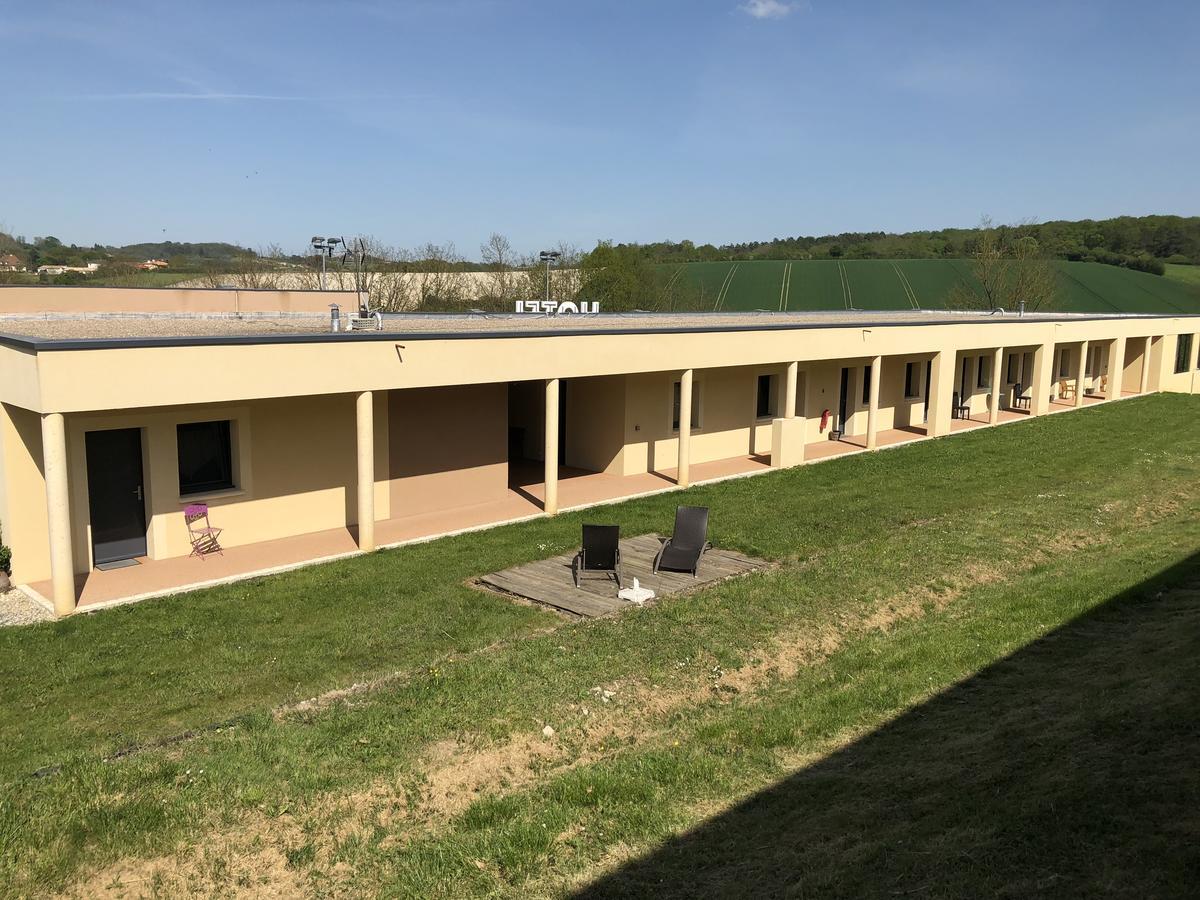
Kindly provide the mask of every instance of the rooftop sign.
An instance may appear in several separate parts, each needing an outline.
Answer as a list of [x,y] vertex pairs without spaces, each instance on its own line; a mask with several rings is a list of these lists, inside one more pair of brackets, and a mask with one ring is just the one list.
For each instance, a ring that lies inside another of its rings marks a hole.
[[599,301],[579,301],[527,300],[516,300],[514,310],[518,313],[526,313],[548,315],[599,314]]

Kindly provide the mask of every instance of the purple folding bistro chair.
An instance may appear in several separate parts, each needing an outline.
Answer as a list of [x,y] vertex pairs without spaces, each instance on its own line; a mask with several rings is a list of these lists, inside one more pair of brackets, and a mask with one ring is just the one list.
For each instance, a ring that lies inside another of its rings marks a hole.
[[207,504],[197,503],[188,505],[184,510],[184,516],[187,526],[192,550],[190,555],[203,559],[208,555],[215,553],[223,555],[223,551],[218,539],[222,529],[212,527],[209,521]]

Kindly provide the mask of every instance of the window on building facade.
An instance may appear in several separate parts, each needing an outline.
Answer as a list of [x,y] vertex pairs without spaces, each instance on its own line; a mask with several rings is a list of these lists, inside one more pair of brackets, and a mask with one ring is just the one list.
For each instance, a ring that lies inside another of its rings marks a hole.
[[232,458],[231,424],[229,420],[178,424],[177,431],[179,488],[181,495],[198,494],[230,489],[234,487]]
[[1182,373],[1187,371],[1190,363],[1191,351],[1193,339],[1193,334],[1182,334],[1177,337],[1176,354],[1174,372],[1177,374]]

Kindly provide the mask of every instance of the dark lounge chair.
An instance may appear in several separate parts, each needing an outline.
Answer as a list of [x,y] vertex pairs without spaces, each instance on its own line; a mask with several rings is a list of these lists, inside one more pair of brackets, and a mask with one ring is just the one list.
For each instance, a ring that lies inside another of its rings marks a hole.
[[620,528],[616,525],[595,525],[583,524],[582,529],[582,547],[572,561],[572,574],[576,589],[580,586],[581,574],[585,572],[595,572],[613,575],[619,589],[621,585]]
[[954,391],[952,401],[952,418],[966,419],[970,419],[970,404],[961,402],[959,392]]
[[1022,409],[1031,410],[1031,398],[1025,395],[1025,387],[1019,382],[1014,385],[1012,405],[1012,409]]
[[673,536],[664,542],[654,560],[652,570],[656,575],[660,569],[692,573],[695,578],[701,557],[712,546],[707,540],[707,531],[709,508],[681,506],[677,508]]

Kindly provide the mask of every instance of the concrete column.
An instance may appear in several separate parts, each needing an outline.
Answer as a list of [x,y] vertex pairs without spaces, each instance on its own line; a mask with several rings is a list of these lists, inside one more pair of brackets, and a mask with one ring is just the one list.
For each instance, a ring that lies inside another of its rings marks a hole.
[[559,447],[559,399],[560,383],[558,378],[545,380],[544,450],[544,512],[549,515],[556,515],[558,511],[558,469]]
[[1109,353],[1108,372],[1108,389],[1106,395],[1106,400],[1120,399],[1122,391],[1126,342],[1125,337],[1118,337],[1111,342]]
[[682,487],[687,487],[690,483],[690,444],[693,379],[693,369],[687,369],[682,372],[680,382],[680,402],[678,444],[677,484]]
[[375,473],[374,404],[372,391],[359,392],[356,398],[357,484],[357,521],[359,549],[363,551],[375,550]]
[[774,419],[772,423],[771,466],[778,468],[783,468],[802,464],[804,460],[804,451],[805,419],[795,415],[798,390],[798,362],[792,362],[787,365],[782,414]]
[[1153,338],[1148,335],[1144,340],[1144,349],[1141,370],[1139,390],[1143,395],[1149,392],[1149,386],[1151,367],[1151,354]]
[[790,419],[795,417],[795,410],[797,403],[798,375],[798,362],[794,361],[787,365],[784,396],[784,407],[782,418]]
[[872,358],[870,378],[866,444],[868,450],[876,449],[877,445],[878,417],[879,399],[882,359],[881,355]]
[[927,425],[927,433],[931,436],[940,436],[950,433],[954,382],[954,353],[940,352],[933,357],[930,369],[930,384],[926,386],[929,399],[929,411]]
[[1075,407],[1081,407],[1084,405],[1084,381],[1086,370],[1086,363],[1089,347],[1089,341],[1084,341],[1080,344],[1079,351],[1079,357],[1076,368],[1076,380]]
[[1034,352],[1033,376],[1031,388],[1031,401],[1030,406],[1032,415],[1044,415],[1049,411],[1050,394],[1053,375],[1053,369],[1054,343],[1038,345]]
[[64,415],[60,413],[49,413],[42,416],[41,425],[43,448],[43,469],[45,482],[53,603],[56,615],[60,617],[70,615],[76,609],[76,600],[69,503],[68,464]]
[[1000,347],[993,351],[990,382],[991,390],[989,404],[989,423],[996,426],[999,422],[1004,347]]

